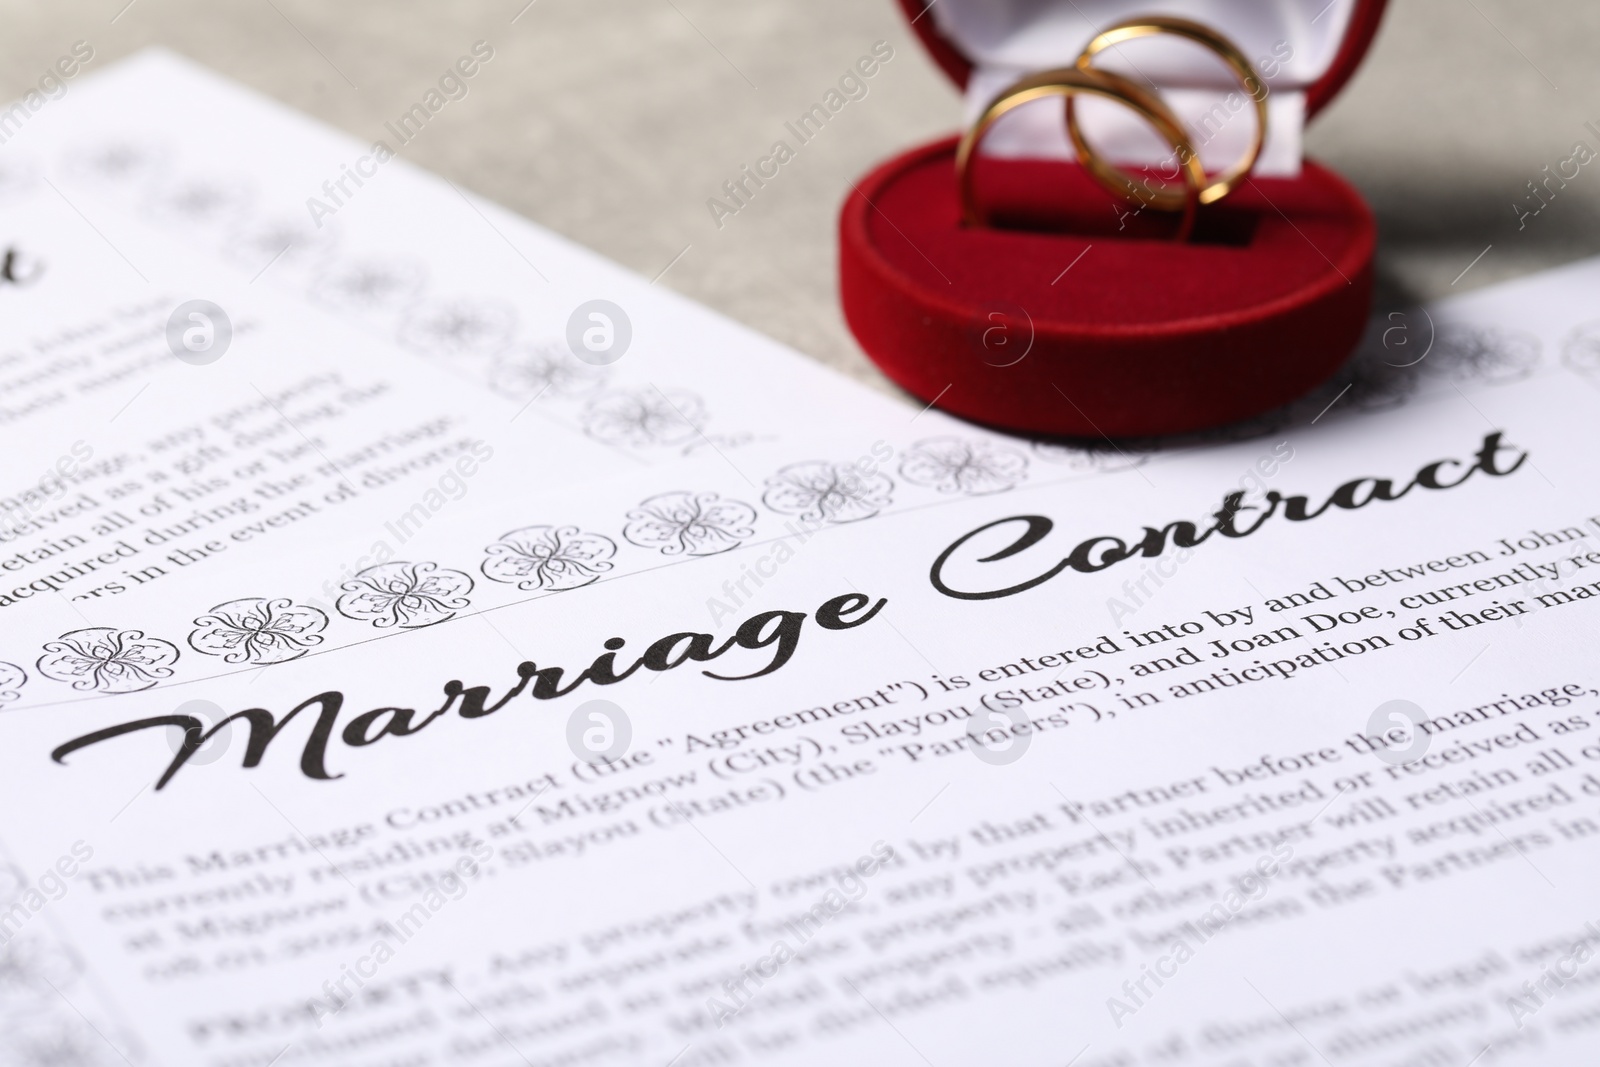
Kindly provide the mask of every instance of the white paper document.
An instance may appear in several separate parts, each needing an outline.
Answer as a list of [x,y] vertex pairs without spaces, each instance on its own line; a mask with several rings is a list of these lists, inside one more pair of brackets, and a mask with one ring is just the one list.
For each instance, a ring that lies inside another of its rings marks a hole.
[[[292,524],[335,527],[344,504],[367,494],[384,500],[401,538],[470,489],[481,467],[511,466],[525,494],[702,451],[727,451],[838,420],[889,417],[909,407],[866,389],[394,157],[358,186],[343,174],[370,147],[329,131],[169,54],[151,51],[100,73],[90,59],[57,98],[14,106],[0,125],[0,307],[7,323],[0,358],[0,446],[8,458],[0,498],[0,612],[38,597],[107,598],[226,550],[270,566],[274,533]],[[330,174],[350,195],[322,190]],[[314,209],[333,195],[339,211]]]
[[395,545],[386,501],[351,499],[338,523],[276,529],[270,568],[227,551],[106,600],[40,599],[5,619],[0,712],[4,1057],[14,1063],[950,1064],[1589,1063],[1597,1050],[1600,913],[1593,890],[1600,836],[1600,463],[1593,450],[1600,344],[1593,303],[1600,263],[1587,263],[1382,322],[1348,385],[1250,439],[1180,452],[1086,453],[896,417],[694,457],[563,491],[532,494],[510,464],[483,463],[471,490]]

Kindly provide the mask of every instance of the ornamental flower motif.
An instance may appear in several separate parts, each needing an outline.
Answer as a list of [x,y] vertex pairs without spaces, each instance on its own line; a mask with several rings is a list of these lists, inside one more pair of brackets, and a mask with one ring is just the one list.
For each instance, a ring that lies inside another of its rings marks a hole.
[[892,503],[893,480],[875,471],[865,473],[850,464],[821,461],[807,461],[786,466],[767,479],[762,503],[780,513],[798,515],[803,521],[844,523],[870,518]]
[[36,662],[39,673],[53,680],[70,683],[75,690],[111,693],[127,693],[150,688],[173,673],[170,665],[180,657],[176,645],[164,640],[146,637],[142,631],[94,627],[72,631],[44,645],[44,655]]
[[1563,349],[1563,361],[1570,369],[1590,377],[1600,376],[1600,319],[1578,325],[1565,341]]
[[336,229],[330,225],[318,230],[299,218],[275,217],[262,220],[250,220],[233,232],[222,248],[225,255],[255,272],[264,272],[275,263],[274,269],[325,252],[335,239]]
[[936,489],[942,493],[988,494],[1011,489],[1026,476],[1027,458],[1013,449],[984,440],[966,440],[955,437],[938,437],[917,442],[904,455],[899,470],[902,477],[913,484]]
[[164,156],[160,147],[134,142],[111,142],[73,154],[67,159],[66,168],[69,175],[124,187],[146,179],[161,166]]
[[46,1012],[28,1016],[13,1025],[0,1040],[0,1058],[6,1062],[31,1067],[101,1067],[112,1062],[105,1051],[110,1047],[102,1037],[81,1021]]
[[25,934],[14,937],[0,948],[0,998],[9,999],[18,995],[30,994],[48,996],[53,994],[52,985],[57,989],[68,987],[81,975],[82,967],[75,955],[54,940],[38,935]]
[[705,416],[703,401],[695,394],[675,389],[664,391],[652,387],[626,392],[606,393],[591,403],[584,417],[584,431],[605,444],[639,446],[680,444],[696,436]]
[[1117,450],[1110,447],[1084,447],[1048,441],[1033,441],[1031,447],[1039,460],[1066,467],[1070,470],[1100,472],[1134,468],[1146,462],[1150,456],[1143,453]]
[[580,531],[576,526],[537,525],[511,531],[486,549],[487,557],[481,567],[483,574],[493,581],[516,585],[521,590],[567,590],[590,584],[613,567],[611,560],[616,551],[616,543],[603,535]]
[[239,180],[229,183],[212,179],[197,179],[159,187],[151,204],[154,211],[163,218],[187,226],[213,226],[232,220],[242,213],[250,195],[245,184]]
[[1376,319],[1369,324],[1357,349],[1333,377],[1292,404],[1296,422],[1307,423],[1352,407],[1361,411],[1377,411],[1398,407],[1410,401],[1420,385],[1423,366],[1431,351],[1435,339],[1431,327],[1425,337],[1420,330],[1412,330],[1404,314],[1396,311],[1385,319]]
[[657,549],[665,556],[708,556],[732,549],[754,534],[755,509],[741,501],[719,498],[718,494],[679,491],[652,496],[627,513],[628,523],[623,532],[626,539],[637,546]]
[[453,300],[428,302],[410,314],[400,328],[398,339],[402,345],[422,353],[454,356],[491,353],[504,347],[510,340],[516,326],[516,311],[510,304],[502,301]]
[[1533,334],[1490,326],[1480,327],[1457,323],[1439,327],[1432,350],[1422,367],[1457,381],[1478,381],[1490,384],[1502,384],[1526,378],[1533,372],[1540,359],[1540,341]]
[[244,598],[217,605],[210,612],[195,619],[196,629],[187,637],[191,647],[203,654],[222,657],[226,663],[272,664],[296,659],[324,640],[321,634],[329,622],[325,613],[313,607],[295,604],[287,599]]
[[1363,411],[1377,411],[1398,407],[1410,401],[1420,384],[1420,366],[1393,363],[1379,350],[1362,349],[1347,363],[1342,371],[1324,387],[1309,394],[1295,407],[1305,419],[1319,419],[1324,412],[1336,412],[1335,402]]
[[466,574],[452,569],[439,569],[435,563],[390,562],[364,569],[340,587],[343,593],[336,602],[336,608],[344,617],[368,622],[380,629],[396,628],[412,629],[447,621],[458,611],[467,607],[474,581]]
[[575,398],[591,394],[603,384],[606,378],[606,371],[580,361],[568,351],[556,344],[542,343],[515,348],[501,356],[492,372],[490,384],[495,391],[516,400],[529,400],[544,395],[561,398]]
[[402,260],[341,262],[322,272],[312,284],[309,295],[317,303],[339,310],[378,310],[394,306],[409,298],[423,286],[426,270],[419,264]]
[[0,662],[0,707],[20,698],[20,688],[26,683],[28,675],[20,666],[7,662]]

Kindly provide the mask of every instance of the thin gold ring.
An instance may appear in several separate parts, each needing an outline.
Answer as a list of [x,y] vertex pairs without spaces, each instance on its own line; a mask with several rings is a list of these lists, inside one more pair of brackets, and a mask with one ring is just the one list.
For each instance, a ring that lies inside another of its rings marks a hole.
[[[1256,74],[1248,59],[1230,40],[1205,25],[1187,19],[1151,16],[1134,18],[1111,26],[1097,34],[1084,48],[1074,63],[1079,70],[1089,71],[1097,53],[1121,43],[1148,36],[1167,34],[1183,37],[1206,47],[1218,55],[1238,79],[1242,89],[1255,102],[1256,120],[1254,139],[1243,157],[1213,180],[1204,183],[1199,195],[1200,204],[1211,204],[1228,195],[1252,170],[1262,149],[1268,121],[1267,86]],[[1126,197],[1127,174],[1103,161],[1082,135],[1070,97],[1066,105],[1067,130],[1078,155],[1086,169],[1107,190]],[[1176,210],[1182,205],[1176,190],[1159,189],[1149,206],[1164,210]]]
[[[997,95],[962,139],[955,154],[963,221],[969,225],[983,225],[984,219],[973,186],[973,160],[979,143],[994,123],[1007,112],[1025,103],[1048,97],[1066,97],[1069,106],[1074,95],[1085,93],[1118,101],[1132,109],[1152,125],[1183,162],[1184,190],[1158,189],[1141,180],[1119,174],[1107,188],[1129,200],[1166,210],[1183,210],[1183,217],[1175,239],[1186,240],[1192,229],[1195,212],[1208,178],[1178,119],[1159,97],[1120,75],[1110,72],[1072,67],[1043,72],[1019,80]],[[1102,175],[1096,178],[1104,185],[1109,180]]]

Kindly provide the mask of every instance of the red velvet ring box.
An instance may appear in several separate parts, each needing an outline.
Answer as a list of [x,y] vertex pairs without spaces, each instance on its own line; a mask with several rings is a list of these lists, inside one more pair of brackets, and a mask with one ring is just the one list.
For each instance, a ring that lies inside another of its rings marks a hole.
[[[1068,65],[1102,27],[1136,15],[1178,15],[1210,25],[1238,44],[1268,86],[1269,132],[1254,174],[1226,199],[1202,208],[1190,242],[1170,240],[1175,219],[1110,196],[1073,161],[1060,100],[1031,102],[996,123],[974,164],[976,187],[990,224],[968,227],[961,222],[952,138],[921,146],[886,162],[856,183],[840,214],[840,280],[845,318],[866,352],[898,385],[960,417],[1029,434],[1122,437],[1186,432],[1240,420],[1289,402],[1327,378],[1356,347],[1369,313],[1376,224],[1360,195],[1334,172],[1301,157],[1302,127],[1347,82],[1376,33],[1385,0],[1208,0],[1138,4],[1114,0],[900,0],[919,37],[943,70],[966,90],[969,122],[1004,86],[1029,73]],[[1096,64],[1153,83],[1185,124],[1209,172],[1218,172],[1245,150],[1255,121],[1253,106],[1221,63],[1199,45],[1165,35],[1133,41],[1101,54]],[[1162,151],[1136,117],[1108,102],[1087,99],[1078,104],[1086,135],[1106,157],[1126,166],[1155,165]]]

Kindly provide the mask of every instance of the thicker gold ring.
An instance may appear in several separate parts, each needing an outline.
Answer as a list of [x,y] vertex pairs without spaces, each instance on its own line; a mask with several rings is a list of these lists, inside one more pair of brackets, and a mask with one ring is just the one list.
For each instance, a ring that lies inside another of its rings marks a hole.
[[[1204,184],[1198,198],[1203,205],[1213,203],[1228,195],[1253,169],[1263,145],[1268,119],[1266,85],[1256,74],[1248,59],[1230,40],[1205,25],[1183,18],[1151,16],[1133,18],[1113,25],[1097,34],[1084,48],[1075,62],[1077,69],[1089,71],[1098,52],[1130,40],[1162,34],[1179,36],[1203,45],[1218,55],[1237,77],[1244,92],[1255,102],[1256,120],[1254,140],[1242,158],[1215,179]],[[1126,196],[1127,176],[1117,168],[1103,161],[1082,135],[1070,97],[1066,105],[1067,130],[1082,163],[1092,176],[1111,192]],[[1165,210],[1177,210],[1181,205],[1177,190],[1156,190],[1151,206]]]
[[[1152,188],[1147,182],[1119,174],[1114,178],[1096,177],[1117,195],[1164,210],[1183,210],[1183,217],[1175,239],[1186,240],[1192,229],[1195,213],[1207,176],[1178,119],[1159,97],[1126,78],[1111,72],[1073,67],[1042,72],[1017,81],[997,95],[963,137],[956,152],[956,165],[963,221],[971,226],[984,223],[973,186],[973,161],[977,147],[992,125],[1007,112],[1030,101],[1055,96],[1066,97],[1069,106],[1074,95],[1086,93],[1115,100],[1134,110],[1154,127],[1183,162],[1184,191]],[[1166,207],[1158,203],[1158,197],[1166,199]]]

